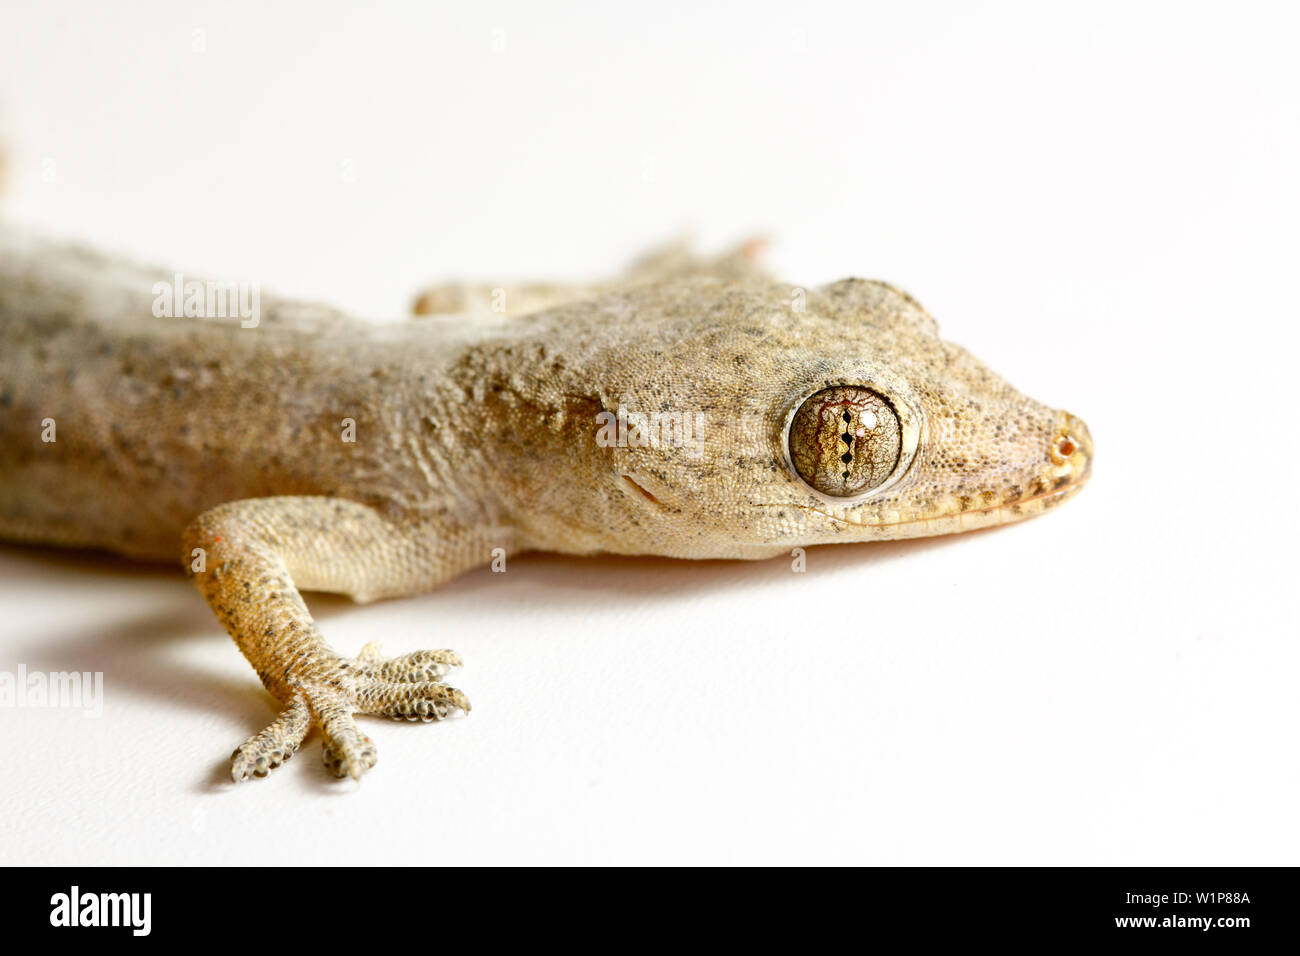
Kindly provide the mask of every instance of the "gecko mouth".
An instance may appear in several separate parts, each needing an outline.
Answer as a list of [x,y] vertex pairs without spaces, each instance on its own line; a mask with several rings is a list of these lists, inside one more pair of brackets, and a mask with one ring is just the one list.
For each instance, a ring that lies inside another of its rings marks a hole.
[[821,516],[840,523],[866,529],[892,529],[915,528],[947,522],[962,523],[969,516],[975,520],[962,527],[934,531],[941,534],[945,530],[975,530],[1032,517],[1055,506],[1073,496],[1087,483],[1091,470],[1091,461],[1079,475],[1059,486],[1017,499],[986,506],[941,513],[924,517],[885,522],[872,522],[858,521],[811,505],[794,505],[798,509]]

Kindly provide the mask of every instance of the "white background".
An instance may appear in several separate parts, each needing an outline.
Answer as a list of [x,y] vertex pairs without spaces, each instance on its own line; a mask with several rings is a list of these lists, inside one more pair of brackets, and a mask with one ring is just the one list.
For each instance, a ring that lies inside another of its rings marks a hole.
[[[766,231],[776,272],[805,287],[853,274],[888,278],[917,294],[945,329],[1027,393],[1086,418],[1098,443],[1094,480],[1078,498],[1037,521],[944,540],[813,549],[801,576],[784,559],[754,564],[519,557],[504,576],[476,571],[427,596],[365,607],[323,596],[309,599],[330,640],[347,651],[381,638],[390,654],[436,645],[460,650],[473,716],[438,726],[368,721],[381,761],[359,786],[325,776],[316,739],[270,779],[232,787],[227,755],[273,716],[272,700],[180,573],[94,556],[0,547],[0,668],[104,671],[106,704],[99,721],[68,711],[4,710],[0,862],[397,863],[743,862],[1141,864],[1297,864],[1297,521],[1296,347],[1300,129],[1295,15],[1282,4],[610,4],[462,3],[360,11],[341,4],[4,2],[0,30],[0,133],[8,152],[6,218],[181,269],[250,280],[382,318],[400,314],[420,284],[444,276],[604,276],[646,246],[693,227],[706,249]],[[846,604],[856,608],[854,630],[829,626]]]

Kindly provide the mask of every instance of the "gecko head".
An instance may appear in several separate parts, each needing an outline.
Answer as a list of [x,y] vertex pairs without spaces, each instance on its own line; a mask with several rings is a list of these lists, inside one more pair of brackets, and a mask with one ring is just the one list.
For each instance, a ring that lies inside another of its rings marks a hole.
[[[808,293],[792,312],[789,287],[754,285],[745,289],[696,285],[690,292],[696,310],[644,308],[650,317],[653,358],[640,354],[630,366],[635,374],[611,383],[623,411],[610,410],[609,484],[621,494],[625,517],[616,521],[622,549],[690,557],[757,557],[787,552],[791,546],[925,536],[989,527],[1038,515],[1076,494],[1091,473],[1093,438],[1083,420],[1025,396],[964,349],[943,340],[933,319],[911,296],[881,282],[849,279]],[[665,419],[675,423],[675,437],[662,432]],[[616,440],[624,421],[632,442]],[[638,414],[658,411],[660,425]],[[661,289],[645,295],[650,300],[670,294]]]

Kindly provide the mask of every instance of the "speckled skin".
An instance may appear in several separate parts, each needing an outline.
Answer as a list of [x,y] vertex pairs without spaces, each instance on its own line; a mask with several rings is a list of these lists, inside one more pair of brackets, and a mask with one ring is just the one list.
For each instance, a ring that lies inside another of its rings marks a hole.
[[[260,325],[242,329],[238,320],[154,318],[151,288],[172,272],[129,265],[89,252],[0,229],[0,534],[9,539],[105,549],[140,558],[181,560],[284,712],[235,752],[233,777],[261,776],[290,756],[314,723],[322,728],[326,764],[355,778],[375,763],[374,746],[352,719],[355,713],[435,719],[470,707],[463,694],[440,681],[458,660],[451,651],[422,652],[386,661],[371,647],[356,659],[341,658],[321,638],[298,590],[326,590],[367,600],[421,592],[492,558],[494,549],[755,559],[788,553],[795,546],[931,535],[994,525],[1035,515],[1072,496],[1089,476],[1093,444],[1081,420],[1021,395],[963,349],[940,340],[934,321],[911,297],[883,283],[850,279],[805,292],[767,278],[752,262],[752,246],[712,263],[672,256],[648,260],[623,281],[579,289],[531,286],[516,298],[555,306],[537,313],[437,316],[385,326],[357,321],[324,308],[262,297]],[[869,389],[895,412],[899,452],[893,474],[861,496],[837,497],[816,491],[792,467],[787,430],[796,410],[814,393],[837,386]],[[693,441],[601,445],[597,415],[620,408],[698,421]],[[472,311],[473,287],[445,287],[422,296],[424,312],[448,301]],[[57,442],[41,441],[44,419],[57,422]],[[355,421],[355,441],[343,441],[343,419]]]

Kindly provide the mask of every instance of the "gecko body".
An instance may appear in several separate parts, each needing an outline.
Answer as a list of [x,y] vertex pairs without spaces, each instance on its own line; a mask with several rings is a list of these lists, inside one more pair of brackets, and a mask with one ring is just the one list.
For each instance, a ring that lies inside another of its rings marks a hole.
[[260,776],[289,759],[313,724],[321,727],[327,766],[356,778],[375,763],[375,747],[353,720],[356,713],[429,720],[470,709],[463,694],[442,680],[460,660],[451,650],[422,651],[387,660],[370,646],[356,659],[337,654],[323,639],[299,592],[320,589],[369,600],[420,593],[492,558],[530,550],[758,560],[810,545],[913,537],[982,528],[1037,515],[1073,495],[1090,475],[1093,442],[1082,420],[1023,396],[965,350],[942,340],[931,316],[908,295],[882,282],[850,279],[807,291],[774,281],[754,265],[752,247],[712,261],[675,253],[645,260],[621,280],[587,287],[505,286],[506,313],[494,312],[476,286],[446,286],[423,294],[417,312],[444,313],[392,324],[362,322],[327,308],[263,296],[256,327],[222,317],[159,318],[152,308],[157,283],[172,273],[0,229],[0,537],[181,563],[282,708],[278,719],[234,752],[233,777]]

